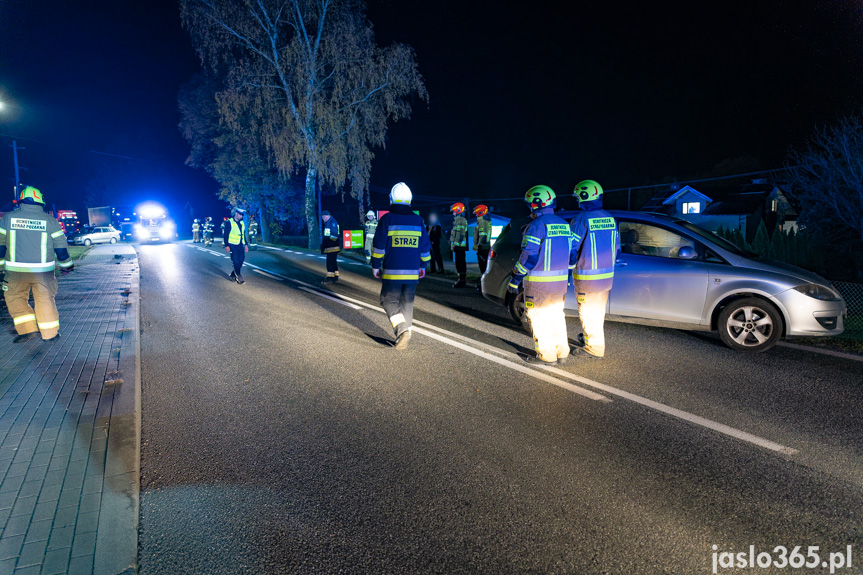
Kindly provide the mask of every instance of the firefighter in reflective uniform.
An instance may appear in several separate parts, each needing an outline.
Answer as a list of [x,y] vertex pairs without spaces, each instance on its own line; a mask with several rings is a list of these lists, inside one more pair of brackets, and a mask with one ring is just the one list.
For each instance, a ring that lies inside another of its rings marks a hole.
[[338,254],[341,250],[341,240],[338,222],[331,215],[326,209],[322,213],[323,226],[322,224],[321,253],[326,255],[326,264],[327,274],[322,283],[333,283],[337,282],[339,278],[339,274],[337,258]]
[[[488,213],[488,207],[480,203],[472,212],[477,216],[473,239],[473,249],[476,253],[481,276],[485,274],[487,267],[488,259],[491,247],[491,240],[492,228],[490,219],[486,217]],[[476,290],[481,291],[481,283],[477,283]]]
[[429,238],[422,218],[411,210],[412,192],[406,184],[398,183],[391,189],[389,210],[380,220],[373,241],[372,266],[374,277],[382,279],[380,302],[387,314],[396,335],[395,349],[406,349],[411,336],[413,305],[418,281],[425,276],[425,270],[431,258]]
[[568,282],[571,247],[571,236],[569,223],[554,214],[556,199],[555,193],[549,187],[540,185],[528,189],[524,201],[530,205],[532,221],[527,226],[522,240],[520,256],[512,271],[512,278],[506,289],[516,295],[520,284],[524,282],[524,299],[527,316],[535,344],[536,356],[526,358],[527,362],[544,364],[565,363],[570,353],[564,310],[564,303]]
[[450,210],[454,216],[454,221],[450,236],[450,244],[454,257],[456,270],[458,274],[458,281],[451,287],[458,288],[462,288],[466,287],[466,262],[467,240],[468,223],[464,215],[465,209],[465,205],[459,202],[452,205]]
[[602,209],[603,189],[595,180],[584,180],[576,185],[574,195],[579,203],[579,212],[570,222],[573,239],[573,248],[570,265],[574,267],[573,278],[584,342],[583,347],[574,348],[575,355],[597,358],[601,358],[605,355],[604,320],[609,294],[612,287],[615,262],[621,247],[619,233],[615,220],[608,212]]
[[[0,270],[5,266],[4,294],[7,308],[12,318],[17,335],[14,340],[17,344],[39,336],[46,341],[56,341],[59,337],[59,316],[55,301],[57,282],[55,275],[55,259],[59,261],[60,270],[65,273],[72,270],[74,266],[67,249],[67,241],[58,221],[50,213],[46,213],[43,195],[38,189],[28,186],[21,192],[19,207],[0,218]],[[32,291],[35,310],[28,302]]]
[[200,243],[200,225],[198,219],[194,219],[192,226],[193,239],[193,243]]
[[252,219],[249,225],[249,236],[248,240],[250,250],[257,250],[259,227],[257,220]]
[[231,254],[231,258],[233,265],[233,269],[229,277],[239,284],[243,284],[244,280],[241,273],[242,268],[248,248],[246,240],[246,231],[243,219],[245,212],[242,208],[232,208],[231,218],[224,223],[225,229],[223,236],[225,250]]
[[212,221],[212,217],[206,217],[203,227],[203,234],[204,242],[207,247],[211,246],[213,242],[213,235],[214,227]]
[[374,211],[369,210],[366,215],[366,220],[363,225],[364,229],[364,248],[367,265],[371,263],[374,236],[378,225],[378,221]]

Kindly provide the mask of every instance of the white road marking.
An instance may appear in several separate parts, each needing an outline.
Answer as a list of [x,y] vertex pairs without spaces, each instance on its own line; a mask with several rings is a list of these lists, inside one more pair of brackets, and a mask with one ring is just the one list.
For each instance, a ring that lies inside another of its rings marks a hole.
[[[625,391],[590,379],[579,376],[553,366],[540,366],[540,371],[492,354],[493,353],[516,359],[517,354],[496,348],[424,322],[414,320],[414,330],[427,336],[527,375],[594,400],[610,402],[609,398],[563,381],[544,373],[549,372],[563,378],[572,380],[690,423],[763,448],[788,455],[796,455],[799,451],[753,434]],[[269,272],[271,276],[301,285],[303,290],[355,309],[365,308],[383,313],[384,309],[341,294],[327,294],[316,287],[296,279]],[[247,264],[258,270],[267,271],[251,264]],[[456,340],[469,341],[469,345]],[[483,352],[480,347],[489,350]]]
[[281,279],[280,277],[259,269],[253,269],[255,272],[270,278],[273,279]]
[[863,355],[858,355],[840,352],[827,349],[824,349],[812,346],[807,346],[785,342],[777,342],[777,346],[786,347],[792,349],[836,357],[856,361],[863,362]]

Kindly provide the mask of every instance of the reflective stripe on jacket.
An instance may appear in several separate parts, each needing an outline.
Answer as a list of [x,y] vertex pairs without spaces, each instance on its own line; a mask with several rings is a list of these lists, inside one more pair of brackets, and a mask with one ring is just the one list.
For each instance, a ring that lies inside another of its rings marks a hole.
[[364,224],[364,235],[367,237],[374,237],[378,224],[378,220],[367,220]]
[[456,249],[460,249],[467,250],[467,241],[468,221],[461,215],[457,215],[454,219],[453,226],[450,237],[451,248]]
[[[59,223],[50,213],[46,213],[40,205],[21,203],[19,208],[5,214],[0,220],[0,245],[4,248],[0,254],[0,270],[4,264],[7,271],[38,273],[54,270],[56,261],[55,250],[66,250],[68,246],[64,233]],[[60,262],[61,267],[68,267],[72,265],[71,258]],[[67,252],[61,252],[61,258]]]
[[532,289],[546,293],[565,293],[568,285],[569,263],[571,248],[571,237],[570,228],[566,221],[554,214],[553,208],[542,208],[525,230],[521,246],[522,251],[512,271],[512,283],[518,285],[523,280],[532,284]]
[[612,289],[615,261],[620,250],[620,238],[616,223],[613,217],[594,202],[583,202],[582,207],[588,208],[575,215],[570,224],[573,236],[573,248],[570,260],[570,267],[574,268],[573,277],[577,293],[606,291]]
[[392,205],[389,212],[382,217],[377,226],[372,245],[372,268],[381,270],[381,278],[385,281],[405,283],[416,283],[419,278],[419,269],[425,269],[430,259],[430,241],[422,218],[411,211],[410,206]]
[[489,248],[490,246],[492,231],[491,221],[484,217],[478,217],[476,223],[474,234],[474,245],[481,249]]

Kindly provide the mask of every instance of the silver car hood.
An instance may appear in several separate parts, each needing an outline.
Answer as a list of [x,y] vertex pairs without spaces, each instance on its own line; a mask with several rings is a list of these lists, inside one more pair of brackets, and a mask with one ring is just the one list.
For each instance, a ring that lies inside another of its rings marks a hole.
[[733,264],[738,267],[753,269],[775,273],[793,277],[807,283],[814,283],[830,287],[831,283],[817,274],[808,271],[796,266],[782,262],[766,259],[752,259],[740,256],[735,256]]

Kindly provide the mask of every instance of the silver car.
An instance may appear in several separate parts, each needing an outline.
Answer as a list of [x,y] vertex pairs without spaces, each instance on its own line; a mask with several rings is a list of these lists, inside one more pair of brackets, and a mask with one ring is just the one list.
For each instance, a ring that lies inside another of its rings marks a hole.
[[[611,211],[618,223],[622,247],[616,265],[613,287],[610,293],[606,317],[610,320],[689,330],[716,331],[727,346],[739,351],[762,352],[773,347],[781,337],[834,336],[843,333],[846,303],[826,279],[797,267],[759,258],[710,232],[685,220],[650,213]],[[513,266],[519,254],[523,229],[529,218],[513,219],[502,231],[492,249],[488,268],[481,281],[483,296],[507,307],[515,320],[524,323],[523,296],[510,294],[506,290]],[[577,315],[576,297],[570,284],[565,304],[567,315]],[[558,212],[568,222],[575,212]]]

